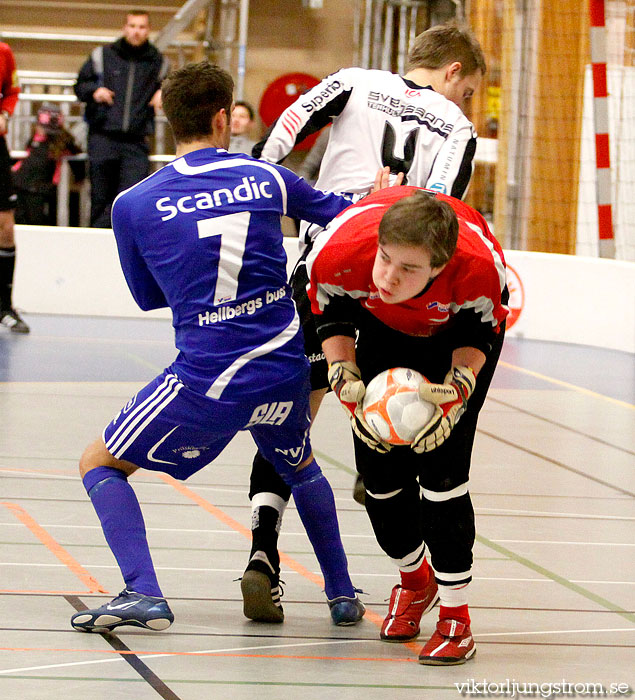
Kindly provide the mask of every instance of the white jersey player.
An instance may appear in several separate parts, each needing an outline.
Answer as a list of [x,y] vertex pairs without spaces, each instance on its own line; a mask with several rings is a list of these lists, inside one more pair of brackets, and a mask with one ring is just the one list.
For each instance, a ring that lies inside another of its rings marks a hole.
[[[479,86],[486,69],[485,59],[479,44],[470,32],[453,24],[435,26],[416,37],[409,55],[407,72],[404,77],[387,71],[345,68],[327,77],[288,107],[252,151],[252,155],[273,163],[280,163],[301,140],[332,122],[331,133],[315,188],[347,195],[354,201],[371,192],[377,168],[388,167],[396,180],[402,176],[404,184],[427,188],[458,198],[464,196],[472,171],[472,162],[476,146],[476,132],[462,109]],[[255,458],[251,476],[252,528],[252,552],[247,571],[266,562],[272,582],[277,580],[279,569],[277,534],[290,491],[260,453]],[[306,354],[311,367],[311,409],[314,417],[328,388],[327,364],[311,313],[306,290],[308,280],[304,260],[322,227],[302,221],[300,233],[304,254],[292,277],[293,294],[302,322]],[[359,478],[353,496],[362,503],[365,494],[362,482]]]
[[[252,151],[253,156],[275,163],[282,162],[298,142],[332,122],[331,133],[316,185],[318,189],[352,195],[353,200],[370,193],[378,167],[388,166],[393,174],[404,173],[404,184],[424,187],[458,198],[464,195],[472,173],[472,162],[476,147],[476,131],[461,109],[478,87],[486,68],[480,46],[468,32],[452,25],[442,25],[428,30],[417,37],[409,57],[408,71],[403,77],[388,71],[345,68],[327,77],[288,107]],[[307,236],[313,238],[316,232],[314,227]]]

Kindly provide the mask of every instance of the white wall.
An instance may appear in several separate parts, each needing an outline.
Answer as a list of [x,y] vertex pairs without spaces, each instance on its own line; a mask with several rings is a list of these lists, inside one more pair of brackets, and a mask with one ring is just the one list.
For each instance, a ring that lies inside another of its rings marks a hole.
[[535,339],[589,345],[635,353],[635,263],[586,257],[517,251],[505,251],[507,263],[512,269],[508,274],[508,283],[512,292],[510,306],[514,306],[517,282],[511,271],[516,271],[524,289],[524,307],[508,335]]
[[[511,306],[522,309],[509,334],[513,336],[596,346],[635,353],[635,263],[583,257],[506,250],[507,262],[519,276],[509,274],[512,293]],[[14,305],[27,313],[66,314],[109,316],[170,318],[167,309],[146,313],[139,310],[131,297],[120,269],[113,235],[110,230],[53,227],[16,226],[17,264],[14,287]],[[290,267],[297,257],[297,239],[284,239]]]

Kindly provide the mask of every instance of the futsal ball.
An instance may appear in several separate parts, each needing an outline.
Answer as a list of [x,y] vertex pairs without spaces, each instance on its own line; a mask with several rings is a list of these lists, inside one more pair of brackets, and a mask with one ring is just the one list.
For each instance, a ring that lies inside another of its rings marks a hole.
[[375,433],[388,443],[394,445],[409,445],[432,417],[435,411],[436,406],[420,398],[418,392],[418,387],[422,381],[429,381],[415,370],[399,367],[387,370],[374,377],[367,386],[362,406],[364,418]]

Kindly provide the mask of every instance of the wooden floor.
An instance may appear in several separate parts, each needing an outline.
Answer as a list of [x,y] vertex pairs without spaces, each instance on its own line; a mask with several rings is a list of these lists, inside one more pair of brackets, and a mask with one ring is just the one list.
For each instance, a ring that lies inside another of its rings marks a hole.
[[75,609],[104,602],[124,586],[77,473],[77,457],[130,396],[174,357],[170,325],[164,322],[32,316],[29,337],[0,332],[0,697],[4,700],[198,699],[321,700],[325,698],[380,700],[481,696],[523,697],[598,697],[596,683],[617,698],[634,689],[635,575],[635,364],[631,354],[524,340],[509,340],[481,419],[474,452],[471,486],[478,527],[471,609],[478,654],[464,666],[445,668],[419,666],[417,652],[434,628],[436,611],[423,620],[421,642],[404,645],[380,643],[379,628],[397,572],[376,544],[365,511],[352,500],[353,468],[351,442],[341,410],[329,396],[313,430],[313,443],[320,462],[335,491],[343,538],[355,584],[364,590],[368,613],[360,626],[333,627],[319,582],[317,563],[292,504],[286,512],[282,535],[285,622],[281,625],[256,624],[243,618],[238,581],[248,558],[250,512],[246,487],[254,447],[248,434],[240,435],[214,463],[184,484],[147,472],[131,479],[143,509],[160,582],[177,619],[166,633],[125,630],[107,635],[77,633],[68,622]]

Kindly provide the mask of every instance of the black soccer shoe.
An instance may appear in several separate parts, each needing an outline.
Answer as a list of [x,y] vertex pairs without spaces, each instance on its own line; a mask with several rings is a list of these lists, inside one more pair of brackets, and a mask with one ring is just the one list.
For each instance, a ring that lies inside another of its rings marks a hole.
[[282,623],[284,619],[284,613],[280,600],[282,593],[279,576],[279,570],[274,569],[264,551],[258,550],[252,556],[241,580],[241,590],[243,598],[243,610],[246,617],[254,621],[274,623]]
[[28,334],[31,331],[29,327],[20,316],[15,309],[10,308],[0,310],[0,325],[4,326],[14,333]]

